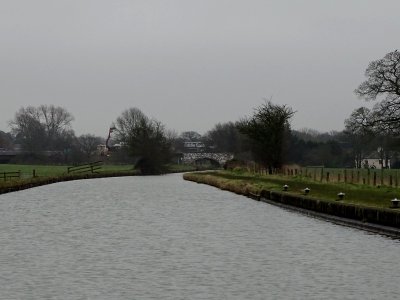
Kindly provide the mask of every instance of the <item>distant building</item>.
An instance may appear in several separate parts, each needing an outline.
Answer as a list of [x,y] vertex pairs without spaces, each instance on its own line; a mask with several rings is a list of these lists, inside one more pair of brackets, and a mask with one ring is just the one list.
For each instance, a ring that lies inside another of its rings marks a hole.
[[361,164],[362,162],[362,168],[379,169],[390,169],[391,167],[391,163],[390,158],[386,159],[382,159],[382,155],[377,150],[369,155],[362,159]]
[[98,155],[105,156],[107,156],[108,152],[108,150],[106,146],[107,145],[101,144],[100,143],[97,147],[97,149]]

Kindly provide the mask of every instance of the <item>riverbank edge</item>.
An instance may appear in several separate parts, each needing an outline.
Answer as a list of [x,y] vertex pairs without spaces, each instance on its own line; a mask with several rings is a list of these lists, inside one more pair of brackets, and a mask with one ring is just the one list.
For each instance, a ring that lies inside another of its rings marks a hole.
[[70,181],[77,180],[90,179],[101,178],[114,177],[135,176],[139,176],[138,172],[133,171],[123,172],[109,172],[101,173],[79,174],[75,174],[67,175],[52,177],[42,177],[34,178],[9,187],[4,187],[0,188],[0,194],[3,194],[27,189],[55,183]]
[[400,238],[400,212],[395,210],[366,207],[343,203],[339,201],[334,202],[325,200],[317,199],[305,196],[292,194],[287,192],[269,191],[255,186],[250,183],[240,186],[233,182],[218,180],[220,179],[209,174],[205,175],[200,173],[185,173],[182,177],[186,180],[202,184],[206,184],[224,190],[228,191],[283,208],[335,223],[393,237]]

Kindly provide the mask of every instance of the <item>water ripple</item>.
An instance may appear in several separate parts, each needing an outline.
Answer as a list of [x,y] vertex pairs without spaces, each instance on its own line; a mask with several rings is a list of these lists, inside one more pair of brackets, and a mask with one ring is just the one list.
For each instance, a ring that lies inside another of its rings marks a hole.
[[0,196],[0,299],[394,299],[400,297],[396,275],[400,269],[399,254],[399,241],[314,219],[210,187],[182,181],[180,174],[167,176],[111,178],[60,183]]

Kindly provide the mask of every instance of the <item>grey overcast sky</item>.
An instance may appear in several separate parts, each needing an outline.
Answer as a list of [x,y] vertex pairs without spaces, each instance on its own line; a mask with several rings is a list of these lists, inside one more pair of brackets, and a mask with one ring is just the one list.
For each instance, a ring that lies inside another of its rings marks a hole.
[[262,104],[264,98],[272,98],[273,102],[290,106],[297,111],[292,121],[292,128],[313,128],[321,131],[342,130],[344,119],[356,108],[366,104],[352,93],[364,79],[364,72],[370,61],[380,58],[399,47],[400,27],[400,0],[145,0],[0,0],[0,130],[9,131],[8,122],[19,108],[31,105],[51,104],[64,107],[75,116],[73,127],[77,134],[90,133],[105,136],[111,122],[117,118],[124,109],[136,107],[178,132],[192,130],[204,133],[219,122],[235,121],[244,116],[252,114],[254,108]]

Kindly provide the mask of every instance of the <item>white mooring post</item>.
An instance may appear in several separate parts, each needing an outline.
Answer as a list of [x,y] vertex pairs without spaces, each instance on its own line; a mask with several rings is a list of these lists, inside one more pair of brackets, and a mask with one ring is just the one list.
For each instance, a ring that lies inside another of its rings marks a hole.
[[338,196],[338,200],[343,200],[345,195],[345,193],[341,192],[340,192],[336,195]]
[[391,208],[399,208],[399,204],[400,200],[399,200],[396,198],[395,198],[391,200],[392,205]]

